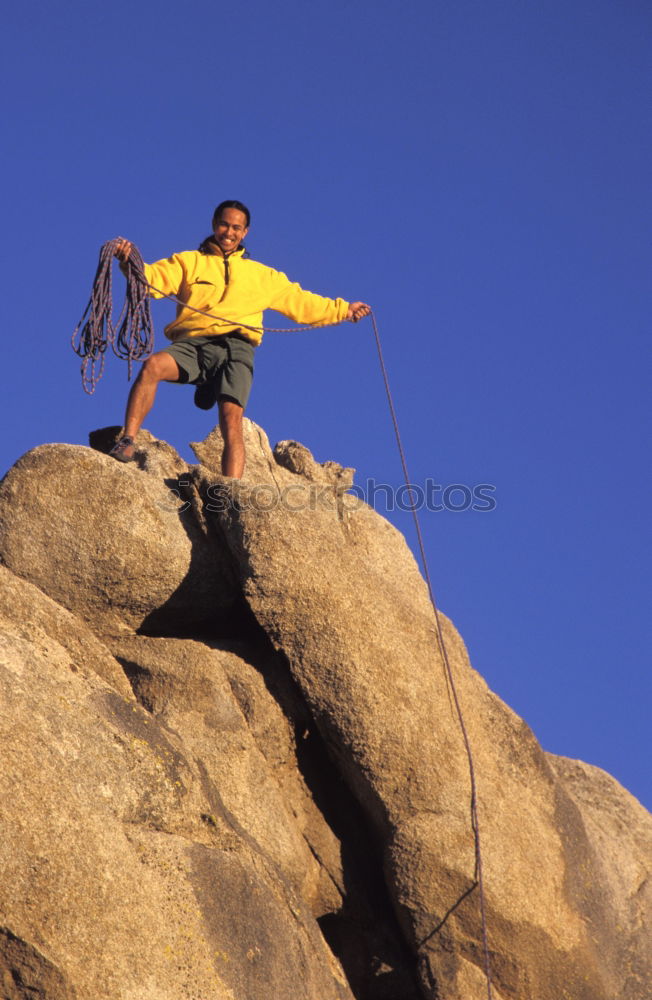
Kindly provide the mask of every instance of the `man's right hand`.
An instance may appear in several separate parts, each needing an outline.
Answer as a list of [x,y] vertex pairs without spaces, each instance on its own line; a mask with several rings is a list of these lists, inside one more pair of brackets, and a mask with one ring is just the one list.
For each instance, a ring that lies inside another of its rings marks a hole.
[[126,264],[130,256],[132,250],[133,244],[129,241],[123,238],[118,238],[118,243],[114,251],[114,256],[117,257],[121,265]]

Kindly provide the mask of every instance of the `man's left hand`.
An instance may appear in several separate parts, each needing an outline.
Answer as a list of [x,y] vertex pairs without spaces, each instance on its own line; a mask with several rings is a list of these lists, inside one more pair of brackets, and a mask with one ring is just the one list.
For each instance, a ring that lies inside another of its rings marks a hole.
[[371,307],[365,303],[357,301],[350,304],[346,317],[346,319],[353,322],[357,322],[371,313]]

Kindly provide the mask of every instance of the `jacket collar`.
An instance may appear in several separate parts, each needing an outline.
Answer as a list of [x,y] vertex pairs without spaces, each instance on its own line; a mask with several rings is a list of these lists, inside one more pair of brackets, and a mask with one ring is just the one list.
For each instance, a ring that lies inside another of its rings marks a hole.
[[215,240],[213,236],[209,236],[200,246],[200,252],[209,255],[213,255],[227,259],[237,258],[246,255],[246,247],[241,243],[237,249],[225,255],[219,245]]

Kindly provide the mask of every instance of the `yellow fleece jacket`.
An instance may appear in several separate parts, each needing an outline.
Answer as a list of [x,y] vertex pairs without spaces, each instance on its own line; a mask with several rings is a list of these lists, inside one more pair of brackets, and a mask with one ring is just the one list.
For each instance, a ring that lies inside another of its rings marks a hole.
[[[149,292],[155,299],[170,294],[180,297],[186,305],[177,305],[176,319],[165,328],[165,335],[172,341],[198,336],[220,335],[239,330],[241,324],[261,328],[263,321],[263,310],[272,308],[298,323],[325,325],[344,320],[350,304],[341,298],[330,299],[302,289],[300,285],[292,282],[281,272],[243,256],[244,249],[240,248],[225,258],[221,255],[196,251],[182,252],[144,267],[146,281],[155,288]],[[257,345],[262,341],[262,332],[242,329],[241,333]],[[188,306],[208,311],[229,321],[223,324],[191,310]]]

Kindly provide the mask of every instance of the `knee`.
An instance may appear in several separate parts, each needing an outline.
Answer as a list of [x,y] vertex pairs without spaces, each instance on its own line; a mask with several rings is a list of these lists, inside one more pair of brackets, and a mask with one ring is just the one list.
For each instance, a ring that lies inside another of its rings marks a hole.
[[170,367],[171,356],[163,351],[150,356],[144,363],[139,374],[139,379],[143,381],[156,383],[163,380],[169,380],[171,376]]

